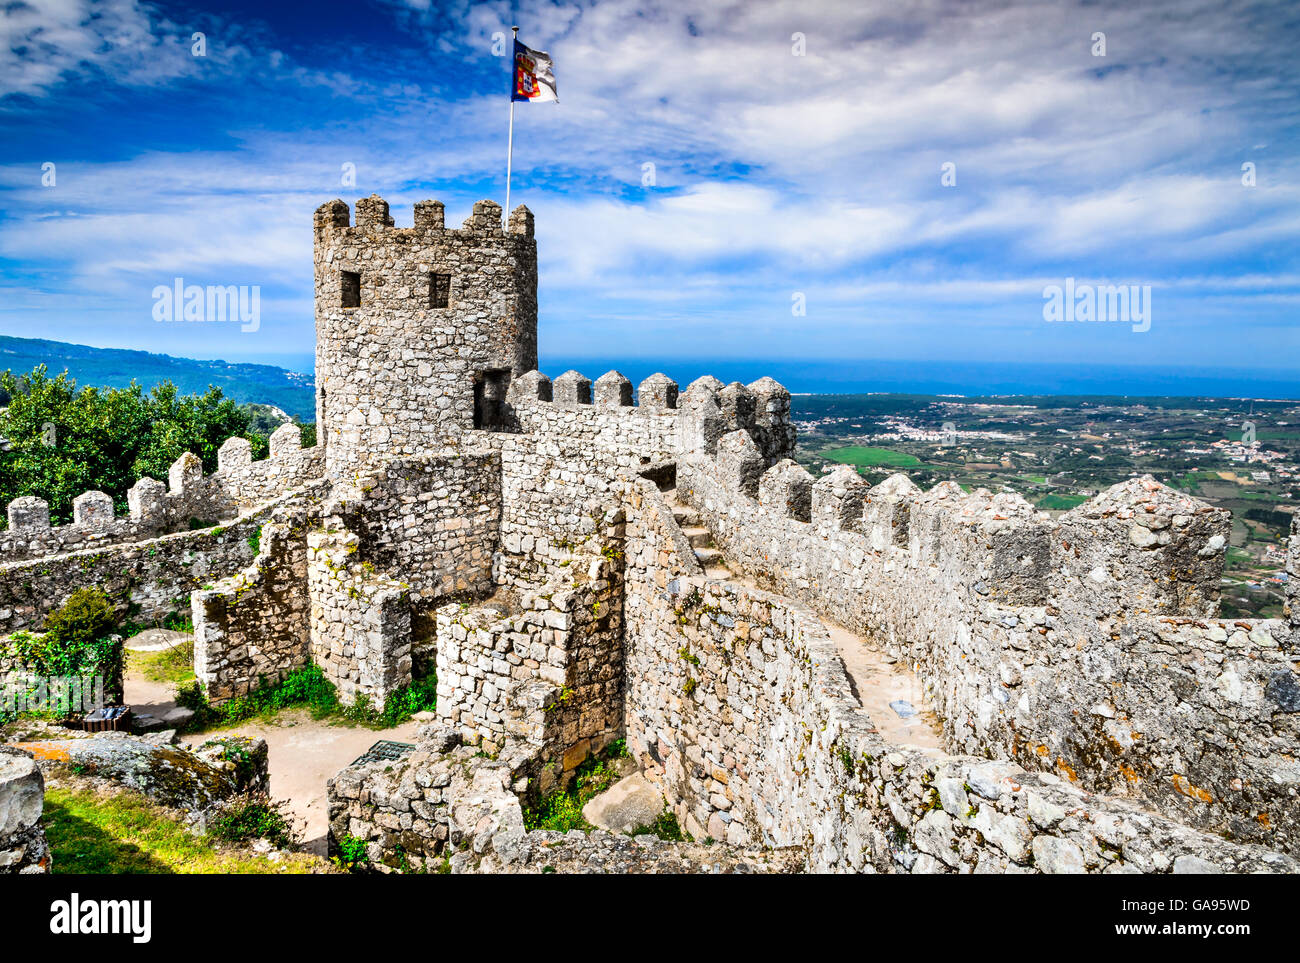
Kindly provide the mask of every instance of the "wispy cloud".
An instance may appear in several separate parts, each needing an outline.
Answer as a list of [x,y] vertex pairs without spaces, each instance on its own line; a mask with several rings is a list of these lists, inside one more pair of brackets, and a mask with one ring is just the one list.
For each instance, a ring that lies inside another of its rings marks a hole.
[[[1300,167],[1296,154],[1297,13],[1285,3],[1054,4],[939,0],[917,5],[793,2],[681,4],[625,0],[501,3],[387,2],[355,9],[348,36],[308,29],[312,15],[192,19],[176,7],[123,0],[28,0],[4,8],[0,41],[0,131],[9,143],[0,162],[0,259],[12,291],[48,293],[11,299],[0,317],[42,318],[46,331],[73,330],[88,299],[122,322],[99,342],[156,345],[163,335],[139,316],[140,298],[160,274],[264,285],[283,311],[259,333],[269,354],[311,344],[310,211],[327,197],[383,193],[402,223],[415,199],[439,195],[456,215],[479,196],[502,196],[505,62],[491,48],[513,23],[557,58],[561,104],[518,110],[514,194],[538,213],[544,349],[569,350],[613,319],[639,332],[629,350],[727,351],[760,330],[772,355],[825,344],[830,351],[893,354],[925,346],[957,356],[1089,356],[1088,344],[1043,328],[1038,313],[1042,287],[1069,275],[1154,284],[1189,337],[1152,336],[1129,348],[1154,360],[1207,362],[1229,345],[1276,345],[1281,320],[1294,315],[1294,288],[1268,279],[1300,275]],[[32,123],[60,110],[88,118],[85,137]],[[110,111],[166,118],[156,128],[102,123]],[[808,296],[809,313],[795,322],[788,311],[792,291]],[[190,56],[192,31],[207,31],[209,59]],[[42,162],[57,163],[58,187],[41,186]],[[339,187],[341,165],[355,165],[356,188]],[[1095,32],[1106,33],[1106,57],[1091,54]],[[255,350],[224,332],[232,344],[192,350]],[[1092,356],[1108,358],[1115,347],[1097,339]],[[1244,162],[1255,164],[1255,186],[1242,184]],[[953,165],[955,187],[941,184],[943,164]],[[1001,344],[987,331],[1015,333]]]

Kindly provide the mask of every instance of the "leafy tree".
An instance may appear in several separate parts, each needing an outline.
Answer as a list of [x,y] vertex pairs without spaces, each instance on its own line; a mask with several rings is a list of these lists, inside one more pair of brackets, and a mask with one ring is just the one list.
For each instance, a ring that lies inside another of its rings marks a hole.
[[7,439],[8,450],[0,454],[0,506],[19,496],[30,495],[47,499],[54,523],[69,522],[73,499],[87,490],[101,490],[113,497],[118,511],[125,511],[127,490],[143,475],[166,480],[169,467],[183,452],[192,451],[201,458],[207,473],[216,470],[218,447],[228,438],[241,435],[251,440],[254,458],[266,456],[267,437],[250,431],[248,411],[211,386],[205,394],[181,396],[172,382],[162,382],[147,393],[135,382],[126,388],[81,387],[64,372],[51,379],[44,365],[18,377],[9,370],[0,375],[0,392],[9,396],[9,406],[0,413],[0,437]]

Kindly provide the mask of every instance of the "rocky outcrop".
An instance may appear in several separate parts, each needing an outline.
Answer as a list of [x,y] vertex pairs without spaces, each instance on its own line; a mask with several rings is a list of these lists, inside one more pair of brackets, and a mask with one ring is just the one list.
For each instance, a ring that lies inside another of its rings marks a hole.
[[29,874],[50,872],[50,855],[41,821],[44,797],[44,779],[31,754],[12,747],[0,746],[0,874],[9,873]]
[[52,740],[17,744],[44,766],[66,766],[82,776],[108,781],[134,789],[163,805],[180,809],[196,817],[209,813],[228,800],[246,793],[264,793],[268,784],[266,741],[241,737],[214,738],[193,751],[154,740],[109,732],[87,739]]

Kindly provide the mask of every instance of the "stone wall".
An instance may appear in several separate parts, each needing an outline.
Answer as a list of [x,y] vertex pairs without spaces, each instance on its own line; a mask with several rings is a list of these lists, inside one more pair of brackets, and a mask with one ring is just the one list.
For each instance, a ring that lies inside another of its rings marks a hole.
[[0,873],[35,874],[51,872],[50,853],[41,821],[44,796],[44,779],[31,754],[9,746],[0,746]]
[[349,480],[355,471],[389,457],[413,456],[437,447],[445,433],[475,427],[476,411],[495,421],[509,379],[537,367],[536,306],[537,263],[531,213],[520,206],[503,231],[500,206],[490,201],[478,201],[462,229],[446,229],[442,203],[424,200],[416,205],[414,228],[394,228],[386,201],[374,196],[357,201],[354,227],[346,204],[339,199],[322,206],[315,214],[315,263],[317,423],[331,477]]
[[210,477],[214,500],[219,495],[240,510],[246,510],[302,487],[324,475],[324,451],[319,445],[302,449],[300,426],[288,422],[278,427],[270,436],[268,457],[255,461],[251,460],[251,445],[243,438],[229,438],[218,451],[218,471]]
[[411,610],[408,586],[378,571],[358,557],[359,537],[354,533],[333,527],[308,534],[307,586],[310,599],[310,655],[346,703],[365,698],[375,709],[382,710],[389,696],[412,680],[411,631]]
[[171,466],[167,485],[150,477],[141,478],[127,493],[129,516],[116,518],[112,498],[104,492],[88,491],[74,499],[72,523],[51,527],[48,505],[43,499],[27,496],[12,500],[7,509],[8,527],[0,530],[0,563],[53,556],[144,541],[163,534],[190,530],[196,521],[207,527],[238,515],[305,486],[323,474],[323,455],[319,448],[302,449],[299,426],[286,423],[271,436],[269,458],[251,461],[251,445],[245,438],[230,438],[218,451],[218,472],[204,477],[201,459],[187,451]]
[[416,458],[395,459],[359,476],[356,485],[338,489],[327,508],[343,526],[358,536],[356,560],[390,575],[408,585],[416,636],[421,640],[432,634],[432,610],[447,597],[476,598],[492,593],[492,567],[499,536],[502,507],[501,455],[491,450],[462,449],[436,452]]
[[606,455],[610,464],[629,469],[670,456],[676,450],[678,433],[677,408],[677,384],[661,374],[653,374],[641,383],[634,399],[631,382],[617,371],[610,371],[593,382],[571,369],[553,383],[544,375],[532,370],[512,382],[507,397],[511,428],[521,433],[546,438],[579,442]]
[[373,872],[530,873],[761,873],[794,872],[801,864],[800,854],[791,850],[778,852],[738,851],[728,847],[664,842],[653,836],[628,837],[600,831],[585,834],[526,830],[520,794],[539,758],[535,747],[513,737],[499,756],[491,759],[460,743],[455,732],[436,724],[421,729],[417,750],[394,762],[375,762],[343,770],[329,781],[330,852],[338,856],[343,840],[365,842],[366,860],[361,868]]
[[598,554],[572,557],[568,573],[532,590],[521,591],[518,606],[491,601],[479,606],[452,602],[437,611],[438,714],[468,742],[484,742],[499,749],[507,737],[512,710],[525,684],[538,679],[553,687],[549,696],[545,695],[548,735],[538,736],[558,762],[558,771],[567,774],[622,733],[622,666],[623,598],[620,569],[613,549],[608,557]]
[[289,673],[306,665],[309,658],[309,628],[305,528],[309,520],[305,515],[295,520],[264,524],[261,532],[259,553],[250,567],[217,583],[212,589],[196,591],[192,596],[195,651],[195,672],[211,702],[220,703],[283,680]]
[[[966,493],[946,482],[923,494],[900,475],[871,490],[850,468],[814,480],[787,465],[761,471],[762,457],[743,436],[721,437],[715,457],[699,453],[679,464],[679,495],[697,507],[732,566],[761,585],[812,607],[912,663],[930,690],[950,749],[1006,759],[1058,774],[1086,789],[1141,797],[1188,824],[1288,851],[1300,849],[1300,772],[1287,757],[1300,732],[1287,625],[1278,621],[1222,623],[1205,617],[1216,600],[1227,521],[1223,513],[1143,479],[1122,484],[1053,523],[1010,494]],[[799,492],[809,492],[808,522],[798,518]]]
[[249,566],[256,554],[250,542],[266,522],[287,517],[312,506],[318,497],[311,485],[299,493],[290,494],[241,515],[225,525],[165,535],[144,541],[32,560],[0,564],[0,633],[6,634],[22,629],[39,629],[48,613],[62,604],[75,589],[98,585],[115,602],[121,615],[145,622],[161,619],[171,613],[189,610],[190,593]]
[[[662,786],[684,827],[697,838],[710,837],[735,846],[800,847],[808,871],[945,872],[1167,872],[1172,871],[1293,872],[1300,864],[1288,856],[1196,831],[1127,801],[1090,794],[1052,773],[1028,773],[1018,765],[889,746],[855,698],[836,646],[814,614],[795,603],[746,586],[691,576],[659,580],[663,560],[670,576],[680,567],[651,498],[629,510],[627,739],[645,774]],[[636,547],[645,532],[649,544]]]

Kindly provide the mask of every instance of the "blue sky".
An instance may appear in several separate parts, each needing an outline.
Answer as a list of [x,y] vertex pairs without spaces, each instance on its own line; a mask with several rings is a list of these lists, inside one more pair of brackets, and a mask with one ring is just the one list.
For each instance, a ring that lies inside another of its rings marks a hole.
[[[553,54],[561,103],[517,108],[513,197],[537,214],[542,357],[885,359],[1300,368],[1300,129],[1300,8],[1293,3],[1029,3],[691,2],[471,3],[406,2],[169,4],[108,0],[9,0],[0,18],[0,333],[200,357],[279,361],[312,352],[311,212],[326,199],[380,193],[404,226],[417,199],[440,198],[457,224],[477,198],[503,200],[508,61],[493,54],[493,35],[519,23],[522,41]],[[179,276],[191,283],[261,286],[261,327],[155,322],[151,291]],[[1045,286],[1087,282],[1152,286],[1150,331],[1123,324],[1049,324],[1042,319]],[[356,188],[340,187],[343,164],[356,165]],[[193,32],[206,34],[207,56],[191,55]],[[941,185],[943,164],[955,164],[956,186]],[[55,164],[55,186],[42,186],[43,164]],[[1255,186],[1243,185],[1242,164],[1255,164]],[[1095,33],[1105,33],[1106,56],[1093,56]]]

